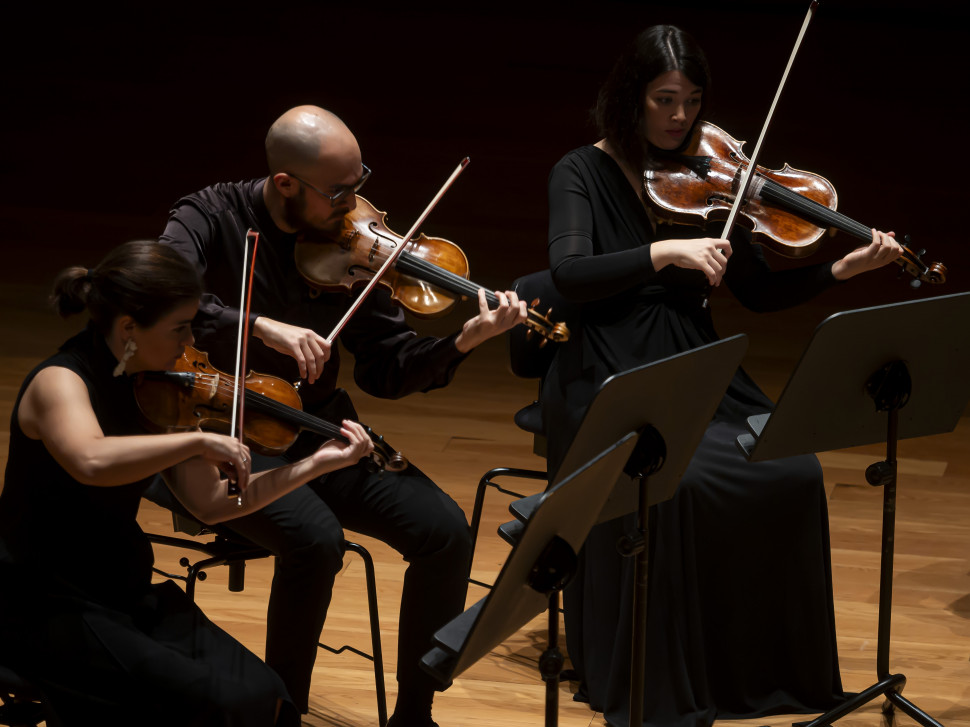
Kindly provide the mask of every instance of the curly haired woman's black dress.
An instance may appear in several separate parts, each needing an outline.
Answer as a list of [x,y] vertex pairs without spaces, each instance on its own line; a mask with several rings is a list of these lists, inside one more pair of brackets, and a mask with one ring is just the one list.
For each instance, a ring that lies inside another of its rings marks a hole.
[[[825,711],[842,697],[836,645],[826,501],[820,466],[814,455],[749,464],[733,441],[750,414],[769,411],[772,404],[743,370],[738,369],[673,499],[652,508],[644,725],[710,725],[716,719],[753,717],[773,713]],[[703,306],[707,280],[701,272],[669,266],[656,273],[648,246],[653,240],[700,235],[697,230],[662,226],[656,233],[641,201],[615,161],[598,147],[586,146],[569,153],[555,166],[550,178],[549,262],[558,290],[579,308],[570,339],[558,352],[541,390],[541,399],[549,433],[549,470],[555,472],[598,385],[611,375],[717,340],[709,310]],[[629,723],[629,667],[632,632],[633,560],[617,555],[616,540],[635,526],[632,516],[596,526],[585,545],[578,574],[564,594],[568,654],[581,678],[580,696],[616,727]],[[829,263],[775,273],[769,269],[758,246],[739,233],[723,280],[746,307],[759,311],[780,309],[803,302],[834,283]]]

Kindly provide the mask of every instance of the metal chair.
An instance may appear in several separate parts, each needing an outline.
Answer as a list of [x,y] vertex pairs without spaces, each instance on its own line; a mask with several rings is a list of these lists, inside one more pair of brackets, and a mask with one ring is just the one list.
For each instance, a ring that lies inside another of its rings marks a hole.
[[36,727],[41,724],[45,724],[49,727],[60,727],[60,722],[49,707],[40,691],[11,668],[0,664],[0,725],[7,725],[11,727]]
[[[229,567],[228,589],[234,593],[244,590],[245,568],[247,561],[274,556],[271,552],[240,537],[211,530],[200,522],[173,511],[173,526],[176,531],[192,536],[213,535],[211,541],[149,533],[147,538],[154,544],[193,550],[202,553],[205,557],[195,561],[186,556],[179,558],[179,565],[187,570],[185,574],[169,573],[155,567],[154,571],[162,576],[184,582],[187,596],[194,601],[196,581],[205,581],[208,568],[225,565]],[[344,540],[345,549],[359,555],[364,563],[372,650],[370,654],[346,644],[336,648],[319,641],[318,646],[333,654],[351,651],[373,663],[379,726],[385,727],[388,718],[374,563],[370,554],[362,545]]]
[[[524,326],[517,326],[508,333],[509,362],[512,373],[521,378],[537,379],[539,390],[559,345],[539,338]],[[530,303],[538,299],[542,310],[551,310],[550,317],[569,325],[576,313],[575,305],[568,302],[556,290],[549,270],[543,270],[515,279],[513,287],[521,299]],[[472,560],[477,543],[486,493],[489,488],[516,499],[525,498],[525,494],[504,487],[496,481],[511,478],[547,482],[547,471],[507,467],[497,467],[489,470],[482,476],[477,487],[471,520]],[[515,413],[514,420],[517,426],[533,436],[533,452],[544,458],[546,454],[545,426],[542,417],[541,405],[538,398]],[[489,584],[470,578],[469,583],[490,588]]]

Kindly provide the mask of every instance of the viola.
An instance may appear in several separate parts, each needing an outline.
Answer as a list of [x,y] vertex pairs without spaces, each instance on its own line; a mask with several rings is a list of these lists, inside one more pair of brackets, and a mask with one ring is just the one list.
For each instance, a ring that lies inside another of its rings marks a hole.
[[[140,372],[136,377],[134,389],[136,401],[147,426],[154,431],[165,432],[201,429],[223,433],[230,432],[233,393],[236,389],[235,378],[212,367],[207,354],[188,345],[173,370],[164,372]],[[338,425],[311,415],[302,410],[302,402],[295,387],[279,377],[251,372],[245,378],[245,412],[242,430],[243,440],[254,452],[269,456],[279,456],[292,445],[302,430],[309,430],[330,439],[343,439]],[[375,444],[370,460],[378,468],[390,471],[401,471],[408,466],[407,460],[388,445],[383,438],[364,425],[365,430]]]
[[[480,286],[470,281],[468,260],[461,248],[447,240],[421,234],[408,241],[388,228],[385,222],[386,213],[378,210],[366,199],[357,195],[357,208],[346,215],[341,230],[329,236],[315,237],[304,234],[297,240],[295,251],[296,267],[311,288],[321,291],[351,291],[367,283],[391,253],[404,243],[409,245],[396,259],[393,266],[381,278],[378,284],[390,290],[392,299],[419,317],[432,318],[447,314],[462,298],[475,298]],[[569,332],[564,323],[553,323],[550,319],[551,307],[543,315],[537,309],[541,301],[535,299],[530,305],[525,325],[545,339],[560,342],[568,340]],[[494,307],[499,304],[495,292],[485,289],[487,302]]]
[[[864,241],[871,241],[871,228],[835,211],[839,200],[834,186],[825,178],[813,173],[795,169],[786,164],[781,169],[771,170],[757,165],[746,198],[742,202],[739,221],[751,229],[754,239],[786,257],[803,258],[817,251],[825,230],[835,228]],[[740,180],[750,162],[740,149],[745,144],[709,122],[698,122],[684,151],[663,155],[659,168],[644,171],[643,185],[648,200],[660,219],[682,224],[697,224],[726,219],[736,198]],[[915,279],[911,282],[916,287],[922,282],[937,284],[945,282],[947,270],[940,262],[925,264],[922,259],[925,250],[914,252],[910,247],[908,234],[901,243],[903,255],[894,261]]]

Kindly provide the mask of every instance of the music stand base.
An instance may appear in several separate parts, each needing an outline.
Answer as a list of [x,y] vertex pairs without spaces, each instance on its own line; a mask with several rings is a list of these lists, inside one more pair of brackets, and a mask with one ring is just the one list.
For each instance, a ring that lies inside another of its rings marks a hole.
[[811,721],[793,723],[795,727],[826,727],[881,695],[887,697],[882,709],[888,720],[891,721],[893,709],[898,708],[914,720],[925,727],[944,727],[940,723],[927,714],[900,694],[906,682],[906,677],[901,674],[894,674],[886,677],[867,689],[850,698],[844,703]]
[[924,727],[944,727],[900,694],[907,680],[903,674],[889,674],[889,663],[897,478],[897,451],[899,410],[908,400],[911,388],[910,377],[905,362],[894,361],[872,376],[867,384],[868,391],[875,401],[878,411],[887,411],[886,459],[869,467],[865,475],[871,485],[884,487],[879,590],[877,650],[877,674],[880,678],[878,682],[834,709],[807,723],[794,723],[806,727],[824,727],[882,695],[886,697],[882,712],[891,721],[894,709],[898,708]]
[[[897,708],[925,727],[941,725],[900,695],[906,676],[890,673],[891,615],[897,479],[896,445],[898,439],[930,436],[954,431],[970,397],[970,378],[966,377],[970,353],[953,334],[957,321],[970,321],[970,292],[851,311],[830,316],[817,329],[771,414],[747,418],[751,434],[739,435],[737,443],[750,461],[755,462],[883,442],[880,429],[886,427],[887,458],[867,468],[866,479],[873,486],[884,486],[876,667],[877,683],[826,714],[804,724],[813,727],[828,725],[879,695],[885,695],[884,715],[891,720]],[[899,410],[906,406],[906,415],[900,423]],[[924,324],[933,320],[933,331]],[[867,396],[860,396],[860,386]]]

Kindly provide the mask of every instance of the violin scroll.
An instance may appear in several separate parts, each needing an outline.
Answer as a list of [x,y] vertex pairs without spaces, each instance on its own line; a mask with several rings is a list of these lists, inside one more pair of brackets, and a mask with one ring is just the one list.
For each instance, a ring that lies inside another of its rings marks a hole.
[[902,268],[900,275],[904,272],[909,274],[914,278],[910,282],[911,287],[918,288],[924,281],[933,284],[941,284],[946,282],[947,267],[938,262],[927,264],[923,262],[922,257],[926,252],[925,248],[915,252],[910,248],[911,240],[910,235],[904,235],[902,246],[903,254],[897,261]]
[[553,323],[551,319],[553,308],[549,307],[544,315],[536,310],[540,304],[540,298],[533,299],[528,308],[529,316],[524,325],[530,330],[526,333],[529,338],[534,332],[541,336],[543,340],[539,343],[540,348],[544,346],[550,341],[557,343],[566,342],[569,338],[569,329],[563,322]]

